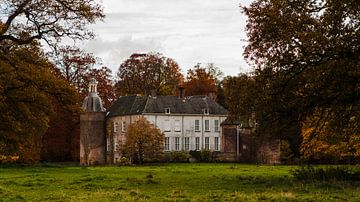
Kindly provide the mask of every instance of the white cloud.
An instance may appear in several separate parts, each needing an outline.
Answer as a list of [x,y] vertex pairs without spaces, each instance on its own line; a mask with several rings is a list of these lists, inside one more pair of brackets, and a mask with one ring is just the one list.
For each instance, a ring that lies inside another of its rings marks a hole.
[[239,2],[236,0],[225,0],[221,1],[207,0],[184,0],[180,1],[158,0],[103,0],[105,11],[107,16],[104,23],[100,22],[92,27],[99,38],[84,45],[86,51],[92,52],[103,60],[103,63],[114,71],[116,71],[121,62],[128,58],[132,53],[139,52],[149,52],[153,51],[162,53],[167,57],[173,58],[177,61],[184,72],[189,68],[194,66],[197,62],[206,63],[211,62],[222,69],[227,75],[235,75],[242,71],[250,69],[243,60],[242,54],[244,43],[240,41],[246,38],[245,31],[245,16],[240,13],[239,3],[245,4],[249,4],[250,0]]

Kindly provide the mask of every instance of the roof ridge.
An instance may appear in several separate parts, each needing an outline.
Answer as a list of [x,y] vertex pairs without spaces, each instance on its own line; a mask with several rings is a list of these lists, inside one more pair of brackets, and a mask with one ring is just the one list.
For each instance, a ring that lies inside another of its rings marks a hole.
[[142,114],[145,113],[145,109],[147,108],[149,99],[149,96],[145,98],[146,100],[146,101],[145,105],[142,111]]
[[[133,102],[132,103],[130,110],[129,109],[130,115],[133,111],[133,108],[136,101],[137,95],[135,95],[135,98]],[[133,96],[134,98],[134,95]]]

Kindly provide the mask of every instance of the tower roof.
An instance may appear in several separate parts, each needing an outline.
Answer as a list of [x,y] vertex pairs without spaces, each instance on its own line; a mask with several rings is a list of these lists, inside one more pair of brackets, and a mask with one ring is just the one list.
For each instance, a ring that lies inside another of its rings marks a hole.
[[89,83],[89,92],[88,96],[85,97],[82,107],[85,112],[101,112],[105,111],[104,107],[103,107],[101,98],[98,96],[97,91],[97,82],[95,78],[92,78]]

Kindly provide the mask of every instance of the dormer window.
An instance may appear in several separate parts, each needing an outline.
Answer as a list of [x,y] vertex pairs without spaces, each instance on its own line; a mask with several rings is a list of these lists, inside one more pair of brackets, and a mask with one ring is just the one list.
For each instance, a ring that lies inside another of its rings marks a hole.
[[171,113],[170,108],[165,108],[165,114],[170,114]]
[[207,108],[203,109],[204,115],[209,115],[209,110],[210,109]]

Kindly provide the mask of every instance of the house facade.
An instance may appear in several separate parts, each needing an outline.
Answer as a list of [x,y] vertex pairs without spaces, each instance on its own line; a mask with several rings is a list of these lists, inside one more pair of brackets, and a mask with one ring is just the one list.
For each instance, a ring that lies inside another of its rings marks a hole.
[[198,151],[202,149],[206,149],[212,151],[219,151],[224,159],[232,161],[269,163],[278,163],[280,155],[280,146],[279,141],[261,143],[252,135],[253,127],[233,120],[227,119],[228,115],[228,111],[212,99],[207,96],[192,96],[188,97],[180,96],[156,96],[152,95],[144,96],[137,95],[123,96],[119,97],[108,110],[103,109],[101,99],[97,93],[97,82],[93,79],[90,83],[88,96],[84,99],[83,106],[84,111],[80,116],[80,165],[111,164],[117,161],[122,156],[119,151],[126,140],[126,135],[127,127],[143,116],[165,134],[164,147],[165,152],[170,151]]
[[145,96],[134,95],[130,96],[121,96],[109,109],[106,115],[107,133],[106,142],[107,162],[113,162],[121,157],[119,150],[121,146],[126,140],[126,130],[127,126],[133,123],[141,117],[144,117],[158,128],[165,134],[164,147],[164,151],[185,151],[206,149],[213,151],[220,151],[221,145],[221,123],[226,119],[228,112],[221,106],[212,99],[206,96],[192,96],[188,97],[168,96]]

